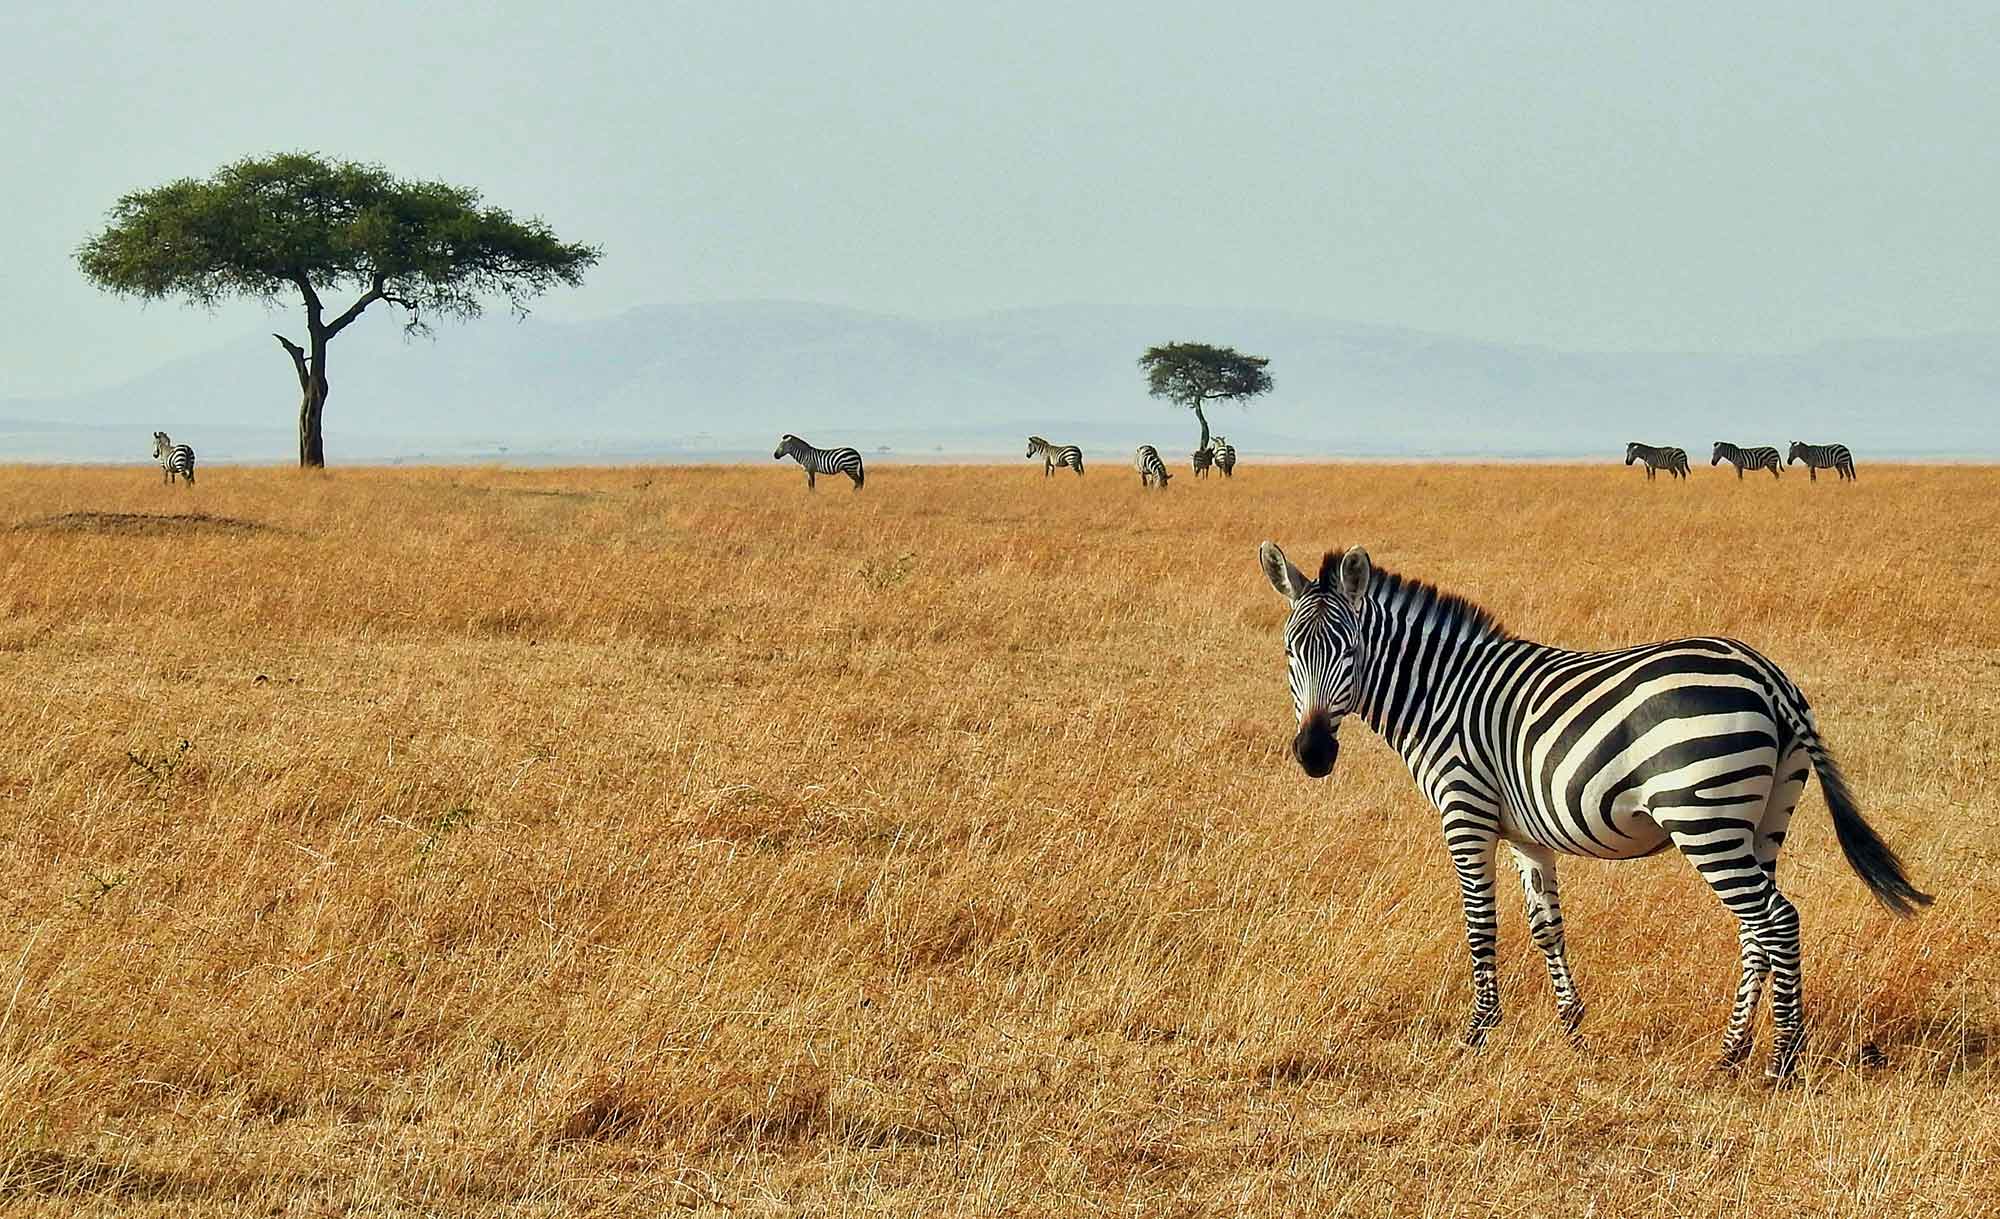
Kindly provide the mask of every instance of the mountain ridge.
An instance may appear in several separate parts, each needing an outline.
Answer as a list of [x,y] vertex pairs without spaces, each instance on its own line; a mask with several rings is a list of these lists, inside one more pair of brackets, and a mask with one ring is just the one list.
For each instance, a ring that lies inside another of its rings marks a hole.
[[[1790,353],[1581,352],[1478,340],[1285,310],[1080,304],[1029,306],[936,320],[797,300],[650,304],[586,322],[498,316],[441,328],[435,341],[405,340],[391,318],[367,318],[334,345],[327,422],[330,460],[511,452],[673,454],[757,450],[789,430],[821,442],[1001,456],[1031,430],[1105,449],[1105,458],[1145,441],[1172,455],[1193,447],[1195,421],[1147,395],[1135,361],[1147,345],[1181,339],[1219,342],[1270,357],[1276,389],[1247,407],[1211,407],[1210,423],[1247,453],[1328,456],[1598,456],[1620,453],[1628,438],[1678,444],[1704,456],[1715,437],[1758,443],[1838,439],[1868,453],[1973,457],[2000,455],[2000,336],[1976,334],[1841,340]],[[201,447],[210,460],[282,460],[292,452],[297,381],[270,336],[256,333],[145,371],[109,388],[60,397],[0,401],[0,457],[15,460],[123,460],[133,453],[125,430],[162,428]]]

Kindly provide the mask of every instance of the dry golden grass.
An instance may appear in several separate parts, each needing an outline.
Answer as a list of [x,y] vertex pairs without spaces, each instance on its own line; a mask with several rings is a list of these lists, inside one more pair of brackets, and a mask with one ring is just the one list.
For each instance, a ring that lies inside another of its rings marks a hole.
[[[1081,481],[1019,467],[878,467],[859,496],[833,484],[808,497],[796,469],[340,470],[327,475],[204,467],[197,489],[165,489],[148,469],[0,469],[0,1208],[167,1214],[1005,1213],[1631,1215],[1970,1214],[1997,1206],[2000,814],[2000,470],[1864,466],[1858,485],[1700,471],[1681,486],[1619,467],[1266,466],[1152,495],[1107,459]],[[1355,724],[1334,780],[1314,785],[1290,762],[1277,598],[1254,561],[1265,536],[1296,555],[1362,540],[1378,561],[1477,597],[1522,634],[1583,647],[1713,631],[1754,641],[1804,686],[1869,813],[1939,904],[1908,924],[1884,915],[1841,861],[1815,788],[1796,819],[1780,876],[1805,917],[1810,1054],[1793,1089],[1709,1074],[1734,980],[1734,926],[1680,858],[1564,866],[1572,952],[1592,1012],[1581,1054],[1562,1039],[1516,902],[1502,902],[1504,1025],[1479,1055],[1455,1044],[1470,997],[1455,888],[1432,814],[1390,751]]]

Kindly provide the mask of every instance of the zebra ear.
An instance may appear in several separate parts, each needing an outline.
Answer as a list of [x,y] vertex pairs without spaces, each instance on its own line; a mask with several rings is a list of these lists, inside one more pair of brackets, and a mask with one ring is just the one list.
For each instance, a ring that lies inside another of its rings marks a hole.
[[1358,606],[1366,592],[1372,576],[1372,564],[1365,550],[1357,545],[1350,548],[1343,556],[1339,564],[1338,581],[1340,592],[1352,604]]
[[1308,582],[1302,573],[1291,563],[1277,544],[1267,540],[1261,544],[1259,551],[1260,565],[1274,588],[1289,601],[1295,601],[1304,589]]

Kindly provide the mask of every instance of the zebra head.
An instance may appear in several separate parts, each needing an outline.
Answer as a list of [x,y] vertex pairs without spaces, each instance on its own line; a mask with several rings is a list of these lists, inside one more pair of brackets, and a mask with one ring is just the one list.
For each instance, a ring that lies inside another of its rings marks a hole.
[[1724,458],[1724,442],[1715,442],[1711,463],[1712,467],[1718,464]]
[[162,431],[155,431],[153,456],[157,461],[172,449],[172,443],[168,434]]
[[796,447],[804,443],[797,437],[791,434],[783,434],[773,454],[774,460],[781,459],[792,453]]
[[1032,458],[1050,447],[1049,442],[1038,436],[1030,436],[1027,441],[1027,448],[1026,457]]
[[1788,466],[1796,461],[1807,461],[1807,446],[1804,442],[1793,441],[1790,446],[1788,456],[1785,464]]
[[1638,450],[1639,446],[1638,442],[1630,442],[1628,445],[1624,464],[1628,466],[1632,465],[1638,457]]
[[1268,580],[1292,605],[1284,631],[1289,685],[1299,729],[1291,746],[1295,757],[1308,776],[1321,779],[1330,773],[1338,756],[1337,728],[1342,718],[1354,710],[1357,696],[1357,662],[1360,638],[1359,615],[1374,570],[1367,554],[1357,545],[1338,558],[1330,551],[1324,556],[1318,579],[1307,580],[1275,543],[1267,541],[1260,548],[1260,562]]

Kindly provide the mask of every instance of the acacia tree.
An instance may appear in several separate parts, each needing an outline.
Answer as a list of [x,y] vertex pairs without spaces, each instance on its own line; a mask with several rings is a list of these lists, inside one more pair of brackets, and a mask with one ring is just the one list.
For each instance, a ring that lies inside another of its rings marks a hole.
[[1234,401],[1240,404],[1273,388],[1273,382],[1266,370],[1268,358],[1245,355],[1231,348],[1198,343],[1172,343],[1149,348],[1137,363],[1147,373],[1150,396],[1166,399],[1194,412],[1201,426],[1201,436],[1197,451],[1209,448],[1210,428],[1203,409],[1205,402]]
[[[291,358],[300,388],[299,459],[301,467],[324,466],[322,415],[328,394],[327,345],[377,301],[402,309],[407,333],[428,334],[432,318],[476,318],[486,297],[501,296],[517,315],[526,315],[525,302],[557,283],[575,286],[602,255],[598,247],[560,242],[546,223],[482,205],[478,191],[439,182],[401,180],[377,164],[327,160],[313,153],[295,152],[236,161],[205,180],[184,179],[122,196],[109,213],[106,229],[85,241],[75,256],[82,273],[101,289],[146,300],[179,297],[193,305],[209,307],[238,296],[273,306],[295,293],[305,309],[305,343],[273,334]],[[350,304],[330,318],[321,294],[338,290],[356,293]]]

